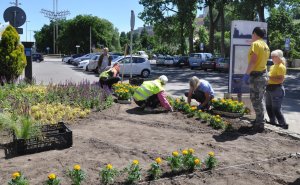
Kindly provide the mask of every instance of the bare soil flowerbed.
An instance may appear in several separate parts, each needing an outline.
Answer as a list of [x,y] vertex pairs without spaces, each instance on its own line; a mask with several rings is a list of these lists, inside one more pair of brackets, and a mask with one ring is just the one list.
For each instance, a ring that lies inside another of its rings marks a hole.
[[[73,147],[65,150],[55,150],[7,159],[4,158],[4,152],[1,148],[0,157],[0,184],[6,184],[14,171],[22,171],[32,184],[41,184],[46,180],[49,173],[54,173],[62,180],[62,184],[72,184],[66,173],[67,169],[71,169],[74,164],[80,164],[82,169],[87,173],[88,177],[84,184],[92,185],[100,183],[99,170],[109,163],[118,169],[126,167],[135,159],[139,160],[143,174],[143,178],[140,184],[208,184],[269,185],[285,184],[293,185],[300,184],[300,155],[289,155],[300,152],[300,144],[299,140],[267,130],[262,133],[256,133],[247,122],[239,119],[228,120],[233,124],[234,132],[224,132],[212,129],[207,123],[203,123],[193,118],[188,118],[179,112],[154,114],[143,112],[133,104],[129,105],[114,104],[112,108],[99,112],[91,113],[89,117],[78,121],[70,126],[73,132]],[[165,159],[175,151],[193,147],[196,155],[203,160],[209,151],[214,151],[219,163],[217,168],[211,171],[196,171],[190,174],[184,173],[176,176],[171,174],[167,162],[163,160],[162,167],[164,171],[163,178],[155,181],[148,181],[146,172],[152,162],[158,157]],[[124,182],[124,175],[116,179],[117,184]]]

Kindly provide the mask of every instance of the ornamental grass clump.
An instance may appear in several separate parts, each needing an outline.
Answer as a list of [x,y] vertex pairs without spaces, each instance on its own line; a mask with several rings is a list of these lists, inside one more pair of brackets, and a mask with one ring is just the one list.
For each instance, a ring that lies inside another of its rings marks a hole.
[[205,160],[205,164],[206,168],[210,170],[216,167],[218,162],[216,158],[215,159],[215,154],[214,152],[210,152],[209,151],[208,156]]
[[183,167],[184,169],[189,171],[193,171],[197,168],[200,168],[201,164],[201,162],[199,158],[195,156],[194,155],[194,149],[191,148],[187,150],[183,150],[182,153],[182,159]]
[[172,156],[167,157],[168,164],[170,167],[172,171],[173,172],[177,172],[181,170],[183,166],[182,156],[180,155],[179,154],[177,151],[173,151],[175,152],[172,152]]
[[123,171],[128,173],[127,179],[127,183],[129,184],[133,184],[139,181],[140,179],[141,181],[141,169],[139,165],[139,161],[137,160],[133,160],[132,164],[127,168],[123,169],[125,170]]
[[107,164],[102,170],[101,168],[100,175],[101,183],[106,184],[104,185],[113,184],[115,179],[119,174],[118,170],[114,168],[111,164]]
[[47,185],[60,185],[60,179],[58,179],[56,175],[54,173],[50,173],[48,176],[48,180],[44,183]]
[[76,164],[77,165],[74,165],[72,170],[68,170],[68,175],[71,179],[74,185],[80,185],[86,178],[86,173],[81,169],[80,165]]
[[151,163],[151,166],[149,170],[148,171],[150,178],[155,179],[161,178],[160,177],[162,173],[161,166],[160,166],[162,162],[162,159],[159,157],[155,159],[155,162]]
[[8,183],[8,185],[29,185],[29,182],[26,177],[25,178],[21,172],[15,172],[12,174],[12,178]]

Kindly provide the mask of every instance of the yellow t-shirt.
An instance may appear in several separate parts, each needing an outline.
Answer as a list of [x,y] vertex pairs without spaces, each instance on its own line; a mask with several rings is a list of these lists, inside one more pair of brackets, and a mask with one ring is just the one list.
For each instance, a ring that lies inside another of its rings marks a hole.
[[266,66],[268,58],[269,58],[270,52],[268,45],[262,40],[264,39],[260,39],[258,40],[257,40],[251,44],[248,54],[248,64],[250,63],[251,55],[254,53],[258,56],[257,61],[254,67],[253,71],[261,71],[266,70]]
[[[284,76],[286,73],[286,68],[284,64],[280,63],[281,64],[276,64],[271,66],[270,68],[269,75],[270,77],[279,76]],[[277,83],[276,82],[269,79],[268,84],[279,84]]]

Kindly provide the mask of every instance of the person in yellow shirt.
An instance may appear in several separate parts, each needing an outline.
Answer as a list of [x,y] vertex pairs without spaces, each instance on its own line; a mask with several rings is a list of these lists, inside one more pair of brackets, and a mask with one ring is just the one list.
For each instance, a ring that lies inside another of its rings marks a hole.
[[270,54],[270,51],[268,46],[263,39],[266,33],[264,29],[259,27],[255,27],[252,33],[252,43],[249,49],[248,56],[248,64],[246,72],[243,77],[242,81],[247,84],[249,84],[250,90],[250,97],[256,116],[255,120],[252,122],[255,129],[258,129],[258,133],[264,130],[264,122],[265,124],[264,116],[264,112],[263,99],[267,82],[266,64]]
[[[288,125],[283,115],[281,110],[281,106],[283,98],[285,95],[285,90],[283,84],[285,77],[286,72],[285,59],[283,56],[283,51],[278,49],[271,52],[271,57],[274,64],[270,69],[269,73],[269,77],[268,84],[266,88],[265,103],[266,101],[266,108],[269,119],[269,123],[267,120],[267,123],[281,127],[285,129],[288,129]],[[277,120],[279,124],[276,123],[276,118]]]

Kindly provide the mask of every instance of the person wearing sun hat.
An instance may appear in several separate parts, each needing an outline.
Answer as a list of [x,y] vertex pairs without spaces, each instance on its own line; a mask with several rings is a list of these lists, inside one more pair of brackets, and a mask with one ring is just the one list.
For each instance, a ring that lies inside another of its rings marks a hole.
[[135,103],[143,109],[148,108],[156,109],[160,105],[165,109],[169,111],[173,111],[173,109],[166,98],[166,95],[164,87],[168,81],[168,78],[164,75],[160,75],[156,80],[143,82],[142,85],[137,88],[134,93],[133,96]]
[[[266,87],[265,101],[267,113],[269,118],[269,122],[268,120],[267,123],[281,127],[285,129],[288,129],[288,125],[283,115],[281,110],[281,106],[283,98],[285,95],[285,90],[283,84],[286,72],[285,61],[282,50],[277,49],[271,52],[271,57],[274,64],[270,69],[268,83]],[[277,125],[276,120],[277,118],[278,123]]]

